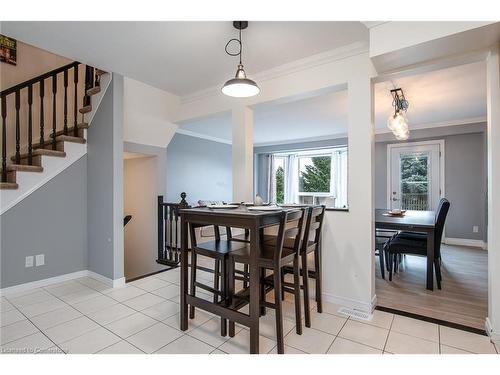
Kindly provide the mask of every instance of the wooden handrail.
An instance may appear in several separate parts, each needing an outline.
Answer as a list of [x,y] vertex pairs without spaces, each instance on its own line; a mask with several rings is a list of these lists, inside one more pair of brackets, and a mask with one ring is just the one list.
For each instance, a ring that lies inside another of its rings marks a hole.
[[6,96],[17,91],[44,80],[53,76],[59,73],[63,72],[80,64],[80,62],[75,61],[68,64],[50,71],[43,74],[21,83],[6,89],[0,92],[0,96]]

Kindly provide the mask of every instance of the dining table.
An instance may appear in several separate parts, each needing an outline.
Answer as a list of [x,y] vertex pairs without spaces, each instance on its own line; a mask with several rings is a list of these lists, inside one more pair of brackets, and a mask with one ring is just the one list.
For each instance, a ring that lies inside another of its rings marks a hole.
[[[257,263],[260,250],[260,239],[265,228],[280,224],[280,215],[283,210],[296,210],[296,208],[278,208],[274,210],[269,209],[257,210],[242,205],[236,208],[189,208],[180,210],[181,224],[181,265],[180,296],[180,329],[185,332],[188,328],[188,305],[193,306],[248,327],[250,331],[250,354],[259,354],[259,320],[261,311],[260,306],[260,271]],[[249,231],[250,235],[249,290],[249,314],[245,314],[222,303],[215,303],[189,294],[188,283],[188,254],[189,250],[188,239],[188,231],[189,223],[210,226],[218,226],[245,229]]]
[[434,281],[433,277],[434,267],[434,252],[435,218],[435,211],[425,211],[407,210],[401,215],[394,215],[390,214],[388,209],[375,209],[375,228],[398,231],[409,231],[423,233],[427,234],[427,259],[426,282],[426,289],[433,291]]

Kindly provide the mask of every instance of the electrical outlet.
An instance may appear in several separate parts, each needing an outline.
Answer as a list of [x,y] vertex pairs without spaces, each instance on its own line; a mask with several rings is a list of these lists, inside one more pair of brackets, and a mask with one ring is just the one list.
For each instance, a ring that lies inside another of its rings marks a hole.
[[473,226],[473,233],[478,233],[479,231],[479,227],[477,226]]
[[38,254],[40,255],[36,255],[35,260],[36,267],[37,266],[41,266],[45,264],[44,259],[44,254]]
[[30,267],[34,267],[33,266],[34,257],[32,256],[27,256],[25,259],[25,266],[26,268]]

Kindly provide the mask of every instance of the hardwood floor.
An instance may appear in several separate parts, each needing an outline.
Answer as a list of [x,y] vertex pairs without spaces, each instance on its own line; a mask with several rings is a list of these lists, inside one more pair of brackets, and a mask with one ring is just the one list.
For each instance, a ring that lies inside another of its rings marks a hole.
[[487,251],[479,249],[466,247],[442,245],[442,267],[443,279],[442,290],[427,291],[425,287],[426,262],[424,257],[407,256],[403,263],[399,273],[393,276],[393,281],[389,282],[387,273],[385,281],[381,278],[378,260],[376,266],[376,292],[379,306],[391,308],[480,329],[484,329],[488,306],[487,271]]

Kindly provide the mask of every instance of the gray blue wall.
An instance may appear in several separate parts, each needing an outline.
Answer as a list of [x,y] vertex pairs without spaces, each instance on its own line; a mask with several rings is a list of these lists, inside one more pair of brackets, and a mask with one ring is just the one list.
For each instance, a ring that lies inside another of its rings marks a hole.
[[232,195],[232,160],[231,145],[226,144],[180,134],[175,134],[167,148],[167,189],[166,202],[180,202],[180,192],[186,192],[188,203],[195,206],[199,200],[218,200],[231,201]]
[[113,80],[104,97],[87,133],[88,147],[87,165],[88,185],[87,233],[88,237],[88,269],[111,279],[118,279],[123,277],[123,183],[123,138],[121,134],[123,126],[123,78],[114,74]]
[[[85,156],[76,162],[6,212],[1,217],[1,274],[0,287],[4,288],[20,284],[44,279],[87,269],[87,157]],[[45,265],[37,267],[25,268],[25,257],[44,253],[45,255]]]

